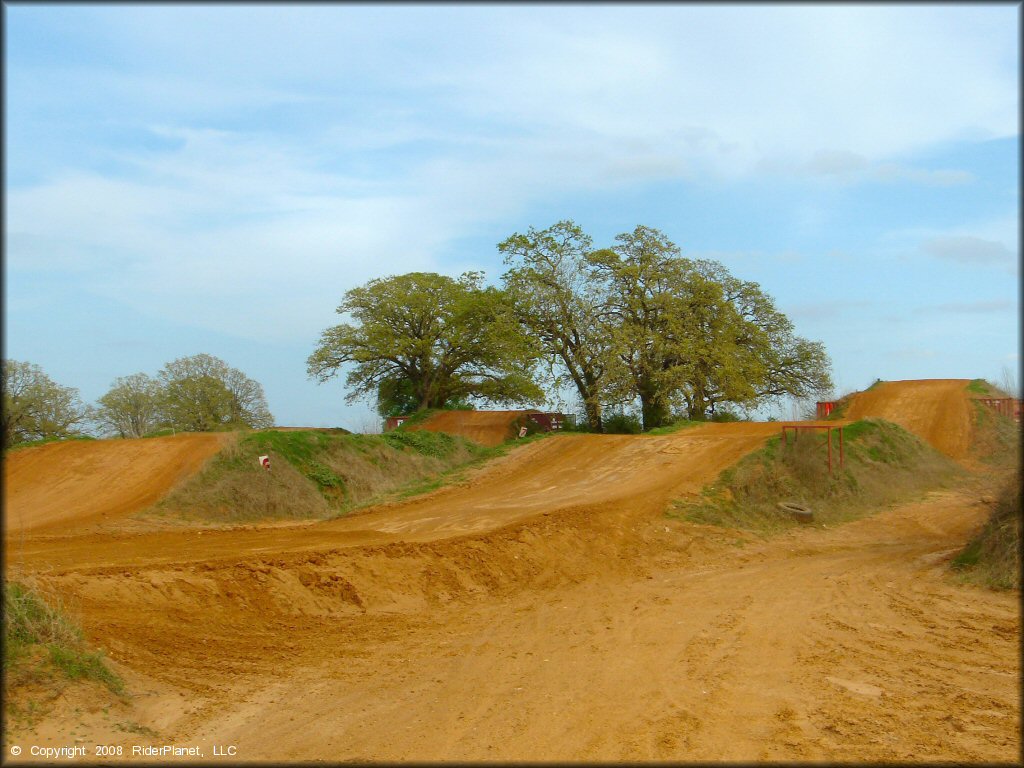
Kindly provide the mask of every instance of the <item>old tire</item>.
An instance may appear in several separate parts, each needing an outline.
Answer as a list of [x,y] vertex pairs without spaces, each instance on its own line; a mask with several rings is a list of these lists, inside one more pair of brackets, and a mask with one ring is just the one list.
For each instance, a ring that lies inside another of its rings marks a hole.
[[810,508],[803,505],[792,502],[779,502],[777,507],[788,514],[797,521],[806,523],[813,521],[813,513]]

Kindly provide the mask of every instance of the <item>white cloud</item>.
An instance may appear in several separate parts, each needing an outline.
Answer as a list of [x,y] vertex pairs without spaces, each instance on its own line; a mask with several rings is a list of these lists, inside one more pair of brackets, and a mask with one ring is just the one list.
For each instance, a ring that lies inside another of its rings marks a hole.
[[920,307],[917,311],[923,313],[984,314],[1015,312],[1018,304],[1009,300],[981,300],[970,302],[950,302]]
[[805,165],[806,170],[811,174],[820,175],[844,175],[863,170],[869,163],[864,156],[853,152],[838,150],[821,150],[815,154]]
[[865,310],[877,307],[878,303],[873,301],[836,299],[831,301],[807,303],[794,305],[787,313],[794,319],[809,321],[832,320],[855,314],[862,314]]
[[943,259],[968,264],[1007,264],[1012,258],[1012,254],[1004,243],[971,235],[945,235],[931,238],[922,243],[923,250],[930,255]]
[[803,174],[812,177],[826,178],[848,184],[868,181],[878,183],[912,183],[921,185],[946,187],[971,183],[976,180],[974,175],[967,171],[952,169],[931,169],[893,162],[871,162],[865,156],[846,150],[820,150],[804,163],[797,165],[788,164],[777,161],[760,163],[759,168],[766,172],[776,174]]
[[976,180],[975,176],[967,171],[952,169],[923,169],[906,166],[894,163],[884,163],[876,166],[872,169],[871,176],[876,180],[883,182],[897,182],[904,181],[931,186],[947,187],[971,183]]
[[[91,15],[90,31],[131,65],[132,74],[76,67],[48,74],[83,103],[101,93],[125,108],[182,119],[215,115],[219,119],[257,109],[337,132],[355,123],[354,137],[370,142],[375,129],[383,141],[443,133],[504,135],[502,151],[509,154],[521,139],[543,135],[555,145],[585,143],[604,155],[628,152],[629,141],[646,141],[649,157],[674,157],[678,167],[726,174],[749,173],[768,160],[835,174],[835,168],[882,162],[963,136],[1006,137],[1019,132],[1015,8],[840,6],[599,6],[594,8],[529,6],[413,7],[341,7],[118,7]],[[926,183],[962,183],[965,179],[941,170]],[[42,78],[31,89],[38,99],[52,92],[52,83]]]
[[[117,169],[61,168],[37,185],[8,189],[8,265],[16,271],[74,270],[90,289],[155,314],[248,336],[306,337],[319,331],[345,290],[382,274],[444,267],[455,240],[577,190],[609,191],[652,180],[752,174],[770,166],[792,174],[933,184],[967,183],[969,173],[910,165],[904,157],[962,136],[1005,136],[1017,133],[1016,39],[1013,8],[834,6],[592,6],[341,6],[117,6],[73,11],[84,42],[103,54],[98,61],[10,62],[8,110],[22,137],[51,124],[56,110],[67,116],[64,152],[86,131]],[[941,258],[995,263],[1011,254],[1007,238],[969,231],[928,234],[926,251]],[[140,149],[103,130],[127,126],[167,140],[161,149]],[[800,226],[811,233],[826,229],[830,221],[813,202],[797,212]],[[44,11],[14,7],[8,34],[18,34],[18,15]],[[752,257],[793,261],[800,255],[786,252]],[[25,143],[9,151],[46,153]]]

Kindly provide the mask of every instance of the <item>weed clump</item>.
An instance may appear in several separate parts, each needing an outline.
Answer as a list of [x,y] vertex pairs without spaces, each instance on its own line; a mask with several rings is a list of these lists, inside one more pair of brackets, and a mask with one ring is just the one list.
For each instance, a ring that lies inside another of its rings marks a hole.
[[61,678],[69,680],[88,679],[103,683],[115,694],[124,695],[124,681],[106,665],[102,652],[91,650],[84,639],[81,629],[69,617],[57,599],[48,601],[36,590],[24,582],[7,580],[3,585],[4,605],[4,659],[3,664],[5,684],[8,690],[27,684],[43,684],[60,685]]
[[1020,546],[1022,502],[1020,471],[1004,488],[997,498],[990,518],[981,530],[952,561],[952,568],[962,573],[964,580],[996,589],[1011,589],[1020,586],[1021,568]]
[[1004,415],[998,413],[980,401],[973,401],[974,412],[973,416],[972,445],[973,452],[985,463],[991,465],[1018,466],[1021,443],[1020,425]]

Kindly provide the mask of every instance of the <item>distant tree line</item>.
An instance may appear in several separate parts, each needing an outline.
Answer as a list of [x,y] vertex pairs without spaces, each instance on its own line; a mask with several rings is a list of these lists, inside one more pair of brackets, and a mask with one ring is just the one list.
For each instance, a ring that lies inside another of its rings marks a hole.
[[2,420],[4,449],[18,443],[83,435],[93,430],[102,435],[129,438],[141,437],[165,430],[186,431],[211,431],[244,427],[261,428],[273,426],[274,420],[268,409],[262,386],[218,358],[206,353],[169,361],[153,378],[142,372],[116,379],[95,405],[83,404],[76,389],[56,384],[38,365],[14,360],[3,360]]
[[497,246],[508,268],[500,287],[484,286],[482,273],[470,272],[457,279],[431,273],[414,273],[377,279],[347,292],[336,311],[352,320],[326,329],[306,364],[309,375],[322,383],[346,368],[347,400],[375,399],[381,415],[394,415],[478,400],[499,404],[544,402],[546,387],[573,387],[590,428],[601,432],[607,409],[638,405],[644,430],[664,425],[681,415],[702,421],[724,407],[753,408],[773,398],[824,395],[832,389],[829,359],[822,344],[795,336],[793,324],[756,283],[739,280],[717,261],[684,259],[679,248],[658,230],[643,226],[617,236],[612,247],[595,249],[591,238],[569,219],[544,229],[515,233]]

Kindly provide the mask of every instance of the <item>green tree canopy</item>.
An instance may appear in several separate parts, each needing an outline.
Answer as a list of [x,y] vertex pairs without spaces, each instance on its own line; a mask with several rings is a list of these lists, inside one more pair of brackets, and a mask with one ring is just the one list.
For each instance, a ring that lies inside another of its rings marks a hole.
[[350,315],[356,324],[344,323],[326,329],[306,364],[309,376],[323,383],[338,373],[343,365],[352,365],[346,377],[348,403],[364,397],[415,403],[417,409],[444,407],[452,402],[472,398],[499,403],[540,402],[544,396],[531,375],[536,356],[535,346],[516,321],[504,292],[492,287],[482,287],[482,274],[469,272],[456,279],[438,274],[419,272],[373,280],[346,293],[336,312]]
[[692,294],[707,291],[714,295],[714,287],[688,280],[688,262],[679,257],[679,249],[660,231],[640,225],[633,232],[617,235],[615,247],[594,252],[589,257],[593,277],[603,282],[606,296],[606,307],[614,337],[614,343],[620,364],[616,378],[619,390],[639,398],[644,430],[668,423],[671,418],[672,395],[684,384],[685,366],[701,331],[691,310],[702,301]]
[[828,357],[823,344],[795,336],[793,323],[775,307],[774,302],[757,284],[735,278],[718,262],[703,260],[693,263],[694,270],[700,278],[721,287],[721,294],[717,306],[708,307],[708,314],[713,312],[717,322],[708,325],[709,331],[703,335],[703,343],[695,353],[682,394],[692,417],[701,418],[719,402],[728,402],[746,406],[755,406],[773,398],[824,396],[833,388]]
[[98,400],[98,405],[92,412],[92,418],[103,433],[116,435],[123,438],[134,438],[143,437],[159,425],[161,421],[161,399],[162,391],[160,383],[144,373],[137,373],[129,376],[116,378],[109,391]]
[[165,365],[158,374],[161,389],[160,406],[167,423],[177,429],[184,431],[212,431],[220,429],[241,427],[264,428],[273,426],[273,418],[268,409],[262,387],[239,370],[230,367],[222,360],[206,353],[177,359]]
[[543,353],[559,373],[554,376],[556,387],[566,376],[578,393],[589,425],[598,431],[602,430],[602,407],[608,398],[606,374],[614,361],[613,337],[604,321],[605,296],[599,282],[592,279],[587,257],[592,250],[592,239],[572,220],[563,220],[539,232],[531,226],[526,234],[515,233],[497,246],[505,258],[505,264],[511,267],[504,276],[504,284],[512,299],[517,318],[532,336],[539,341]]
[[3,389],[2,400],[3,444],[4,449],[16,443],[51,438],[62,438],[81,434],[79,427],[86,419],[86,410],[79,398],[77,389],[60,385],[49,378],[39,366],[31,363],[5,359],[2,366]]
[[605,284],[608,314],[615,319],[615,344],[621,366],[616,377],[621,389],[632,392],[640,400],[644,430],[669,422],[674,404],[684,405],[690,418],[704,419],[720,402],[752,407],[772,397],[817,395],[832,389],[828,360],[823,345],[794,336],[793,326],[757,284],[736,279],[719,263],[681,258],[678,247],[658,230],[642,226],[619,236],[615,247],[590,254],[594,277]]

